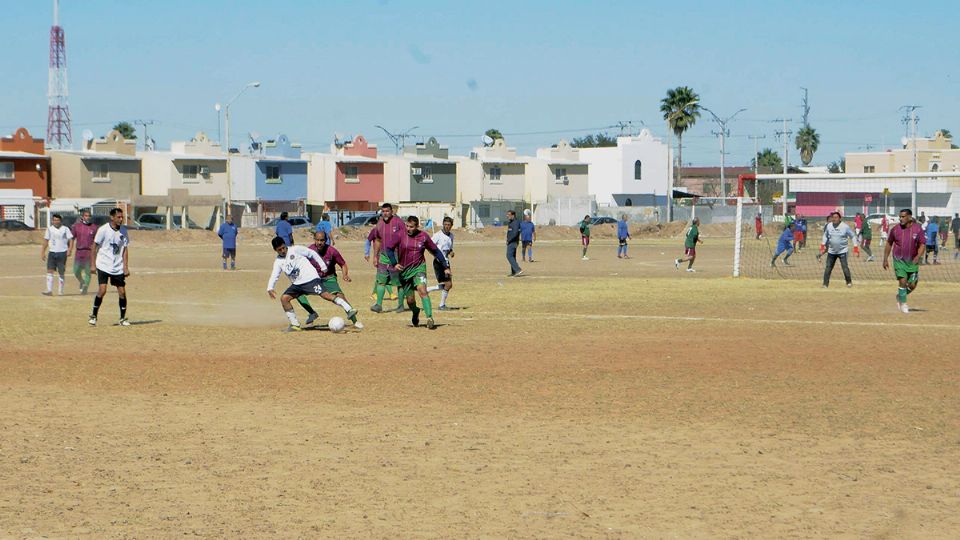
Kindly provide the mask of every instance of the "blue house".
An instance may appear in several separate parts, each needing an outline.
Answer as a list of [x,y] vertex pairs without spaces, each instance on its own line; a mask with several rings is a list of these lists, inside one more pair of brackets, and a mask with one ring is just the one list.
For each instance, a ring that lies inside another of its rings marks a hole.
[[[250,153],[246,155],[232,155],[230,158],[232,198],[235,203],[244,205],[243,220],[244,225],[261,224],[285,211],[293,215],[304,214],[307,196],[308,160],[301,158],[301,148],[299,144],[292,144],[286,135],[281,135],[264,143],[254,141],[250,146]],[[250,216],[255,213],[256,219]]]

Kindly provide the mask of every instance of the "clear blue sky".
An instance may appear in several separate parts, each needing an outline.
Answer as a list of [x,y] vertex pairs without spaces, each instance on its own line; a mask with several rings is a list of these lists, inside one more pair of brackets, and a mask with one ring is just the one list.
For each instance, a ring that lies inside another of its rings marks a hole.
[[[162,149],[201,130],[217,137],[216,102],[229,100],[247,81],[261,80],[262,86],[245,94],[233,107],[232,140],[234,147],[252,130],[266,137],[283,131],[308,149],[326,149],[334,134],[363,134],[386,150],[393,147],[374,124],[396,131],[417,125],[417,135],[436,135],[456,153],[465,153],[488,127],[498,127],[522,153],[626,120],[643,121],[659,136],[666,130],[657,107],[667,88],[686,84],[699,93],[703,104],[724,115],[747,108],[730,126],[728,164],[747,164],[754,148],[747,135],[767,135],[761,144],[783,150],[770,119],[787,116],[799,127],[801,86],[810,89],[811,121],[823,141],[814,163],[825,164],[852,150],[896,146],[904,131],[898,106],[919,103],[920,129],[924,135],[944,126],[960,136],[960,49],[956,40],[960,11],[954,2],[830,1],[645,2],[362,0],[349,1],[105,0],[61,0],[61,22],[66,31],[70,96],[76,144],[85,127],[102,136],[116,120],[156,119],[151,134]],[[45,136],[48,45],[52,0],[3,1],[6,53],[0,62],[6,83],[0,86],[0,133],[24,125],[39,136]],[[716,127],[706,114],[685,138],[684,161],[700,165],[719,164],[719,143],[709,132]]]

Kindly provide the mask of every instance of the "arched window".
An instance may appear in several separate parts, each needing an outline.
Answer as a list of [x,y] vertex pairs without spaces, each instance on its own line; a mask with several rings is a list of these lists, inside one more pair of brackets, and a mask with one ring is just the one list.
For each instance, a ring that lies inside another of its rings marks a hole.
[[627,198],[624,205],[627,206],[632,206],[632,200],[631,198]]
[[636,160],[634,166],[634,176],[635,180],[641,180],[642,178],[642,164],[640,160]]
[[939,170],[939,164],[935,163],[931,165],[931,172],[938,172]]

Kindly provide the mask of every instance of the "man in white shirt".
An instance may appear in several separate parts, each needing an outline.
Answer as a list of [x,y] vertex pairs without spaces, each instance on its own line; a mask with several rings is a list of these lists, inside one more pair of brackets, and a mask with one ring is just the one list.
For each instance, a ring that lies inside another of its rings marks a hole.
[[[287,331],[298,331],[303,330],[294,312],[291,301],[303,295],[320,295],[324,292],[321,279],[315,267],[319,267],[321,272],[326,272],[327,264],[319,254],[305,247],[296,245],[287,246],[283,238],[277,236],[272,241],[272,247],[277,254],[267,286],[267,292],[271,299],[276,299],[276,294],[274,288],[281,274],[286,274],[292,284],[281,295],[281,304],[290,324]],[[350,310],[355,315],[356,310]]]
[[98,285],[98,290],[94,299],[93,310],[88,322],[92,326],[96,325],[99,310],[109,284],[116,287],[119,295],[119,305],[120,315],[119,326],[131,326],[126,317],[127,305],[127,299],[125,291],[125,278],[130,275],[128,264],[128,253],[129,239],[126,227],[123,226],[124,216],[123,210],[119,208],[113,208],[110,212],[110,221],[99,228],[94,238],[93,258],[95,262]]
[[70,229],[62,225],[62,216],[54,213],[51,219],[51,225],[47,227],[41,251],[41,260],[46,262],[47,273],[46,280],[46,291],[43,295],[52,297],[53,275],[54,269],[59,273],[58,290],[61,297],[64,293],[64,281],[65,265],[73,246],[73,235]]
[[[428,293],[440,290],[441,294],[440,310],[456,309],[446,304],[449,292],[452,288],[452,275],[439,259],[435,258],[433,263],[437,284],[427,288]],[[449,263],[454,255],[453,246],[454,236],[452,232],[453,220],[448,216],[443,218],[442,229],[433,235],[432,240],[447,259]]]

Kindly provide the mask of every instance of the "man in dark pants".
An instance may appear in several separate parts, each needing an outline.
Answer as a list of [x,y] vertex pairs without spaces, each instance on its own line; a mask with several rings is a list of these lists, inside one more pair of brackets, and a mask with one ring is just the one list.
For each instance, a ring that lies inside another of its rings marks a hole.
[[847,287],[852,287],[851,273],[848,266],[847,257],[849,249],[849,241],[854,238],[854,233],[846,223],[842,223],[839,212],[831,212],[830,219],[825,228],[821,244],[821,252],[826,251],[827,259],[824,270],[823,283],[824,288],[828,287],[832,271],[839,258]]
[[507,217],[508,221],[507,225],[506,244],[507,242],[506,257],[511,267],[511,271],[509,277],[516,277],[522,275],[523,272],[516,260],[516,253],[520,239],[520,225],[516,218],[515,211],[507,211]]

